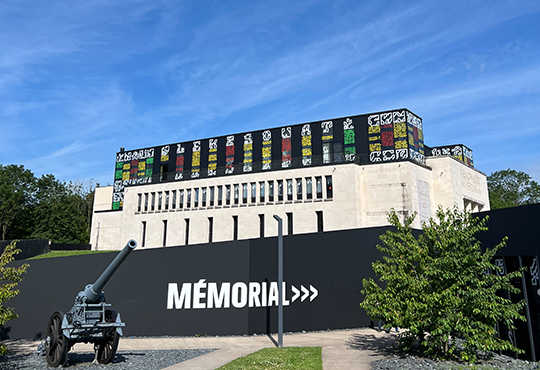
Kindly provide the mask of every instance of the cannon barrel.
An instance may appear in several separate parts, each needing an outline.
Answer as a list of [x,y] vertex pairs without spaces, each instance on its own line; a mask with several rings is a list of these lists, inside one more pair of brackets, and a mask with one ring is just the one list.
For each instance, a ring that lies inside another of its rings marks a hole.
[[88,303],[94,303],[99,301],[101,292],[104,287],[118,268],[124,261],[133,250],[137,247],[137,242],[131,238],[123,249],[116,257],[107,268],[100,276],[93,285],[87,285],[84,291]]

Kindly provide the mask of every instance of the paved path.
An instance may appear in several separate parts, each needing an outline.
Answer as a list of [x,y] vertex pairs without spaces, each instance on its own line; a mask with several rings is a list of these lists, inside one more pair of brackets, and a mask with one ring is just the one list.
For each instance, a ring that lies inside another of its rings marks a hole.
[[[284,335],[283,342],[284,347],[322,347],[323,370],[330,370],[355,369],[362,370],[371,370],[370,363],[382,358],[391,351],[395,337],[395,333],[387,333],[367,328],[316,333],[292,334]],[[237,358],[259,350],[263,348],[276,346],[277,334],[272,337],[263,335],[259,336],[227,337],[152,338],[124,338],[120,340],[118,351],[141,350],[174,349],[218,348],[214,352],[177,364],[165,370],[213,370]],[[32,351],[36,349],[38,342],[27,342],[16,341],[6,343],[10,352]],[[80,343],[74,346],[71,351],[82,352],[93,351],[92,345]]]

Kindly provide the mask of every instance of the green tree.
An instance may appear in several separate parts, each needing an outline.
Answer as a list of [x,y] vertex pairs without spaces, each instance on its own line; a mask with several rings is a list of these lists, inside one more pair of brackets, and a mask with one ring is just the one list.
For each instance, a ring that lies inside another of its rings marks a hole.
[[33,194],[35,187],[35,178],[32,172],[24,168],[23,166],[11,165],[6,166],[0,165],[0,240],[15,239],[26,234],[31,226],[28,217],[28,210],[31,208],[33,200]]
[[487,179],[491,209],[498,209],[518,206],[522,205],[540,203],[540,185],[535,181],[527,173],[510,169],[493,172]]
[[66,183],[58,180],[52,175],[44,175],[36,182],[35,205],[33,211],[34,227],[30,237],[38,239],[51,239],[52,242],[59,243],[88,243],[90,236],[90,231],[91,215],[93,203],[93,191],[85,187],[83,182],[66,184]]
[[[14,260],[14,255],[21,253],[20,249],[16,248],[16,240],[7,245],[0,257],[0,325],[4,326],[6,322],[19,316],[14,312],[13,308],[3,306],[10,299],[16,296],[20,292],[15,289],[17,285],[23,278],[22,276],[26,271],[29,266],[28,264],[24,264],[18,267],[6,267],[6,265]],[[6,352],[5,346],[1,343],[0,348],[0,353],[2,354]]]
[[[525,301],[514,304],[496,293],[503,291],[520,292],[511,283],[511,279],[522,276],[520,270],[501,277],[494,273],[500,269],[491,262],[498,251],[505,246],[506,238],[499,244],[483,252],[475,235],[486,230],[487,217],[483,219],[473,218],[470,213],[460,211],[455,207],[446,211],[439,207],[435,216],[422,225],[422,233],[417,238],[413,235],[411,225],[416,214],[401,223],[396,213],[392,210],[387,218],[395,228],[380,236],[383,245],[376,246],[384,255],[383,260],[372,263],[374,271],[380,278],[381,286],[372,279],[364,279],[363,283],[365,299],[360,305],[372,317],[386,321],[386,327],[398,327],[409,329],[398,336],[400,348],[405,351],[417,351],[426,356],[447,358],[459,355],[462,360],[474,362],[478,351],[508,350],[522,352],[511,344],[497,337],[495,327],[498,321],[510,328],[514,327],[513,320],[526,320],[521,313]],[[457,339],[463,340],[463,350],[457,351]]]

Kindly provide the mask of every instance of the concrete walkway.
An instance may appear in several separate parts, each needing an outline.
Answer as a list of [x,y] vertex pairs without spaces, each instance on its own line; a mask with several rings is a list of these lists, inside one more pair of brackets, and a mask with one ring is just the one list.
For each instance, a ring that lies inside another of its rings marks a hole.
[[[396,333],[387,333],[368,328],[359,329],[316,333],[292,334],[284,335],[283,342],[284,347],[322,347],[323,370],[337,370],[348,369],[371,370],[370,363],[389,355],[392,351]],[[118,351],[143,350],[176,349],[217,348],[214,352],[177,364],[165,370],[210,370],[215,369],[237,358],[267,347],[276,347],[277,333],[272,338],[266,335],[235,337],[143,338],[122,338],[119,343]],[[28,342],[15,341],[6,343],[10,352],[21,352],[34,351],[40,342]],[[93,345],[80,343],[74,346],[71,351],[80,352],[93,351]]]

